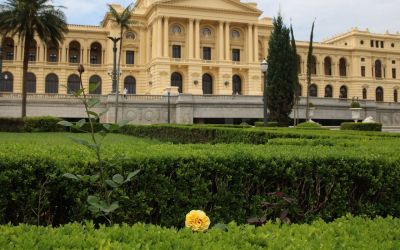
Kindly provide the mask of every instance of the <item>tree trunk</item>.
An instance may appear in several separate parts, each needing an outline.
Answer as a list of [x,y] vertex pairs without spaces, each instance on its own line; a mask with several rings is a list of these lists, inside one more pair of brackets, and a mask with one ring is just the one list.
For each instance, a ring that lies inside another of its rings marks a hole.
[[118,123],[118,119],[119,99],[119,89],[121,67],[122,48],[123,36],[123,29],[121,26],[120,35],[120,43],[119,54],[117,70],[117,76],[116,93],[116,104],[115,123]]
[[25,118],[27,113],[27,84],[26,80],[28,70],[29,58],[29,53],[31,42],[33,38],[33,36],[29,34],[27,34],[25,38],[24,45],[23,67],[22,86],[22,118]]

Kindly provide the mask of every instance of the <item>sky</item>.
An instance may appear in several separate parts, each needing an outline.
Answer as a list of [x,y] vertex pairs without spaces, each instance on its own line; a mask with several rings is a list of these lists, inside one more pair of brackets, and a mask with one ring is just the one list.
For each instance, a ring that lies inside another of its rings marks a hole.
[[[296,40],[309,40],[311,26],[314,19],[316,19],[315,34],[316,41],[319,41],[347,31],[353,27],[357,27],[361,30],[368,28],[371,32],[378,33],[383,33],[387,31],[394,33],[400,31],[400,0],[295,0],[242,0],[242,2],[257,2],[260,9],[264,11],[264,16],[273,17],[280,11],[284,17],[287,24],[292,22],[295,32]],[[98,25],[104,16],[107,9],[107,3],[118,3],[126,6],[132,2],[132,0],[53,0],[54,4],[66,6],[65,11],[68,19],[68,23],[75,24]]]

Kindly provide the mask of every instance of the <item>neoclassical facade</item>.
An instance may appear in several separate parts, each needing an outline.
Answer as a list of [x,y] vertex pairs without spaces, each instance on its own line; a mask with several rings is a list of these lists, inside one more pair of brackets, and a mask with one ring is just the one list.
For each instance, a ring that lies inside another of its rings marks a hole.
[[[124,35],[120,91],[126,88],[129,94],[144,95],[162,95],[171,85],[181,93],[197,95],[246,95],[253,96],[262,95],[263,87],[263,79],[259,64],[267,55],[269,38],[273,27],[271,18],[260,18],[262,13],[255,3],[244,3],[238,0],[137,0],[133,17],[136,22]],[[325,98],[355,98],[382,102],[397,102],[400,85],[399,75],[400,67],[400,34],[374,34],[367,31],[362,31],[355,29],[319,43],[315,43],[313,81],[309,91],[311,96]],[[67,85],[70,90],[79,89],[79,80],[76,69],[78,64],[83,64],[86,69],[83,81],[86,87],[91,83],[101,83],[99,88],[91,94],[108,95],[112,90],[110,73],[113,61],[112,42],[106,37],[119,35],[119,30],[112,21],[108,12],[100,26],[69,25],[69,31],[63,44],[45,45],[36,37],[36,43],[30,48],[30,61],[27,87],[30,93],[47,94],[68,94]],[[23,44],[16,38],[3,37],[3,57],[2,78],[0,82],[0,92],[21,93]],[[308,42],[297,42],[299,57],[299,71],[302,88],[301,95],[306,96],[306,67]],[[122,11],[122,6],[113,6]]]

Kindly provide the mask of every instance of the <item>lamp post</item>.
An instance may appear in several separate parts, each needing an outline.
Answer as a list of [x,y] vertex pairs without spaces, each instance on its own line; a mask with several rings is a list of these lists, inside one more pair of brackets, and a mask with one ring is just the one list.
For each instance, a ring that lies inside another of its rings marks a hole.
[[116,93],[116,102],[115,119],[115,123],[119,122],[118,121],[118,114],[119,96],[119,88],[117,78],[117,44],[121,39],[122,38],[112,37],[108,37],[113,43],[113,57],[114,55],[113,62],[112,83],[112,92],[115,93]]
[[267,87],[267,78],[268,64],[266,60],[264,59],[261,64],[261,70],[264,75],[264,90],[263,95],[264,113],[263,121],[264,123],[264,127],[267,127],[268,125],[268,109],[267,96],[268,92]]

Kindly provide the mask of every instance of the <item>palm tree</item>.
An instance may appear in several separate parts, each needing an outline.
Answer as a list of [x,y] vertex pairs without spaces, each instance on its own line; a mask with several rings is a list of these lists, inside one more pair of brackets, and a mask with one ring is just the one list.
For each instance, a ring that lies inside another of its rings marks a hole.
[[47,44],[57,44],[63,42],[64,36],[68,31],[67,23],[65,14],[58,8],[50,4],[48,0],[5,0],[4,4],[0,4],[0,32],[4,37],[8,35],[14,36],[18,35],[20,41],[24,42],[23,68],[22,87],[22,117],[26,117],[26,99],[27,97],[26,78],[28,70],[29,58],[29,51],[35,35],[37,35],[41,41]]
[[134,9],[134,3],[133,3],[129,5],[120,13],[111,5],[109,5],[109,10],[112,16],[112,21],[119,26],[120,30],[120,39],[121,37],[120,44],[118,61],[117,72],[116,98],[115,123],[119,122],[118,121],[118,116],[119,94],[119,84],[120,80],[121,64],[122,49],[123,39],[123,34],[124,30],[128,30],[131,24],[135,23],[132,19],[131,21],[132,15],[132,13]]

